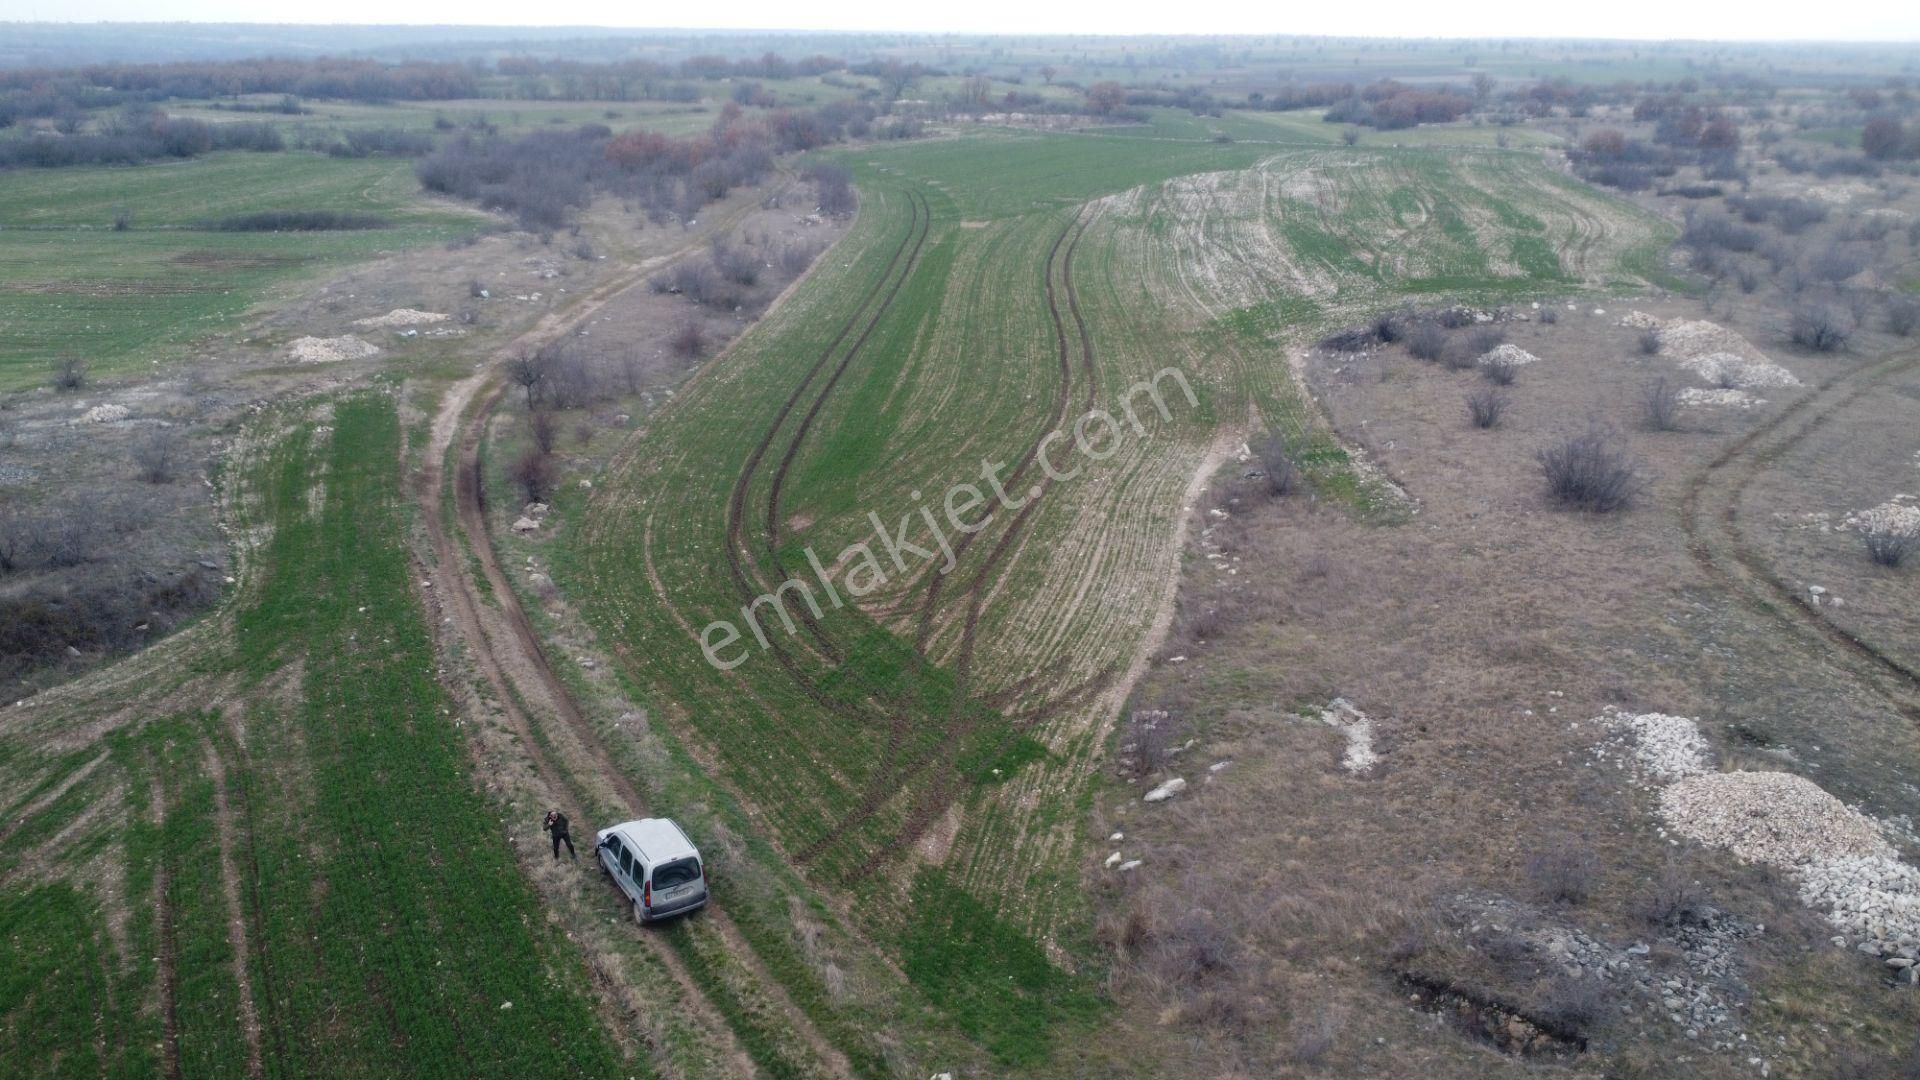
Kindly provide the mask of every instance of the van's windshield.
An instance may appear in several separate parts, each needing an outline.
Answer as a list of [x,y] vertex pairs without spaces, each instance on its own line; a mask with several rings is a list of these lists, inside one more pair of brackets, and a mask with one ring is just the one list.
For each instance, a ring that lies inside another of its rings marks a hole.
[[665,889],[691,882],[700,878],[700,868],[696,859],[686,858],[658,866],[653,872],[652,883],[656,889]]

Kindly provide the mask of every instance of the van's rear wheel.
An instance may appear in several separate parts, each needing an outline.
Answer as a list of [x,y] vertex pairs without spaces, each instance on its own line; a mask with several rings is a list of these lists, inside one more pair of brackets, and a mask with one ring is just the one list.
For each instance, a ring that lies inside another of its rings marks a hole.
[[638,900],[633,900],[631,906],[633,919],[636,923],[644,925],[645,921],[642,905]]

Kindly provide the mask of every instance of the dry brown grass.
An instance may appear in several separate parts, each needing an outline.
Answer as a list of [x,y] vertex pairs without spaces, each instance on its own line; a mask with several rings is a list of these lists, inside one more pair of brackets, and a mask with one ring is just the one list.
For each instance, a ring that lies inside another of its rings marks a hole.
[[[1657,965],[1682,962],[1663,936],[1705,902],[1768,931],[1741,944],[1740,994],[1795,1001],[1796,1018],[1765,1008],[1742,1020],[1750,1045],[1777,1046],[1775,1075],[1852,1045],[1885,1062],[1879,1034],[1914,1020],[1912,1001],[1884,990],[1881,970],[1850,955],[1806,965],[1829,931],[1797,902],[1791,882],[1704,852],[1680,862],[1620,773],[1589,764],[1593,733],[1572,727],[1609,705],[1698,715],[1715,746],[1735,747],[1735,721],[1767,736],[1739,752],[1802,770],[1817,761],[1821,783],[1881,814],[1912,812],[1897,777],[1920,753],[1915,731],[1763,613],[1716,591],[1691,555],[1675,508],[1691,474],[1765,414],[1717,413],[1636,448],[1649,481],[1640,512],[1603,518],[1549,513],[1530,450],[1598,424],[1620,428],[1638,421],[1644,385],[1671,367],[1664,357],[1621,357],[1619,327],[1583,312],[1512,328],[1516,344],[1557,360],[1533,370],[1506,425],[1486,433],[1460,424],[1458,377],[1432,365],[1402,365],[1390,379],[1329,380],[1318,388],[1343,431],[1365,429],[1382,462],[1422,503],[1416,524],[1395,528],[1361,526],[1323,500],[1242,500],[1210,538],[1262,573],[1190,571],[1181,610],[1219,613],[1220,624],[1171,644],[1133,704],[1178,715],[1199,744],[1166,767],[1192,786],[1168,804],[1141,805],[1138,786],[1118,786],[1101,824],[1125,832],[1124,857],[1144,860],[1132,873],[1092,870],[1121,1013],[1147,1032],[1183,1031],[1169,1066],[1184,1074],[1488,1076],[1526,1068],[1475,1038],[1436,1037],[1433,1016],[1410,1006],[1399,975],[1415,970],[1560,1025],[1603,1031],[1618,1005],[1554,975],[1510,933],[1465,933],[1434,900],[1467,889],[1509,897],[1542,925],[1576,928],[1617,948],[1647,940]],[[1710,1053],[1636,998],[1634,1019],[1580,1056],[1581,1069],[1658,1076],[1683,1052],[1698,1076],[1750,1075],[1744,1055]],[[1340,769],[1341,736],[1311,717],[1339,694],[1375,718],[1380,764],[1362,779]],[[1847,463],[1832,456],[1845,438],[1889,438],[1887,426],[1851,431],[1814,450],[1826,466],[1812,476],[1788,462],[1746,502],[1757,522],[1786,489],[1805,499]],[[1862,581],[1870,569],[1850,536],[1778,528],[1764,535],[1814,546]],[[1842,483],[1847,509],[1880,502],[1892,472]],[[1369,1038],[1312,1037],[1322,1009],[1341,1009]],[[1803,1021],[1844,1002],[1856,1025]],[[1239,1033],[1268,1008],[1282,1036]],[[1795,369],[1812,386],[1828,370],[1803,359]],[[1218,1000],[1230,987],[1243,1007],[1231,1013]],[[1207,914],[1191,924],[1170,917],[1192,908]],[[1236,944],[1215,949],[1223,927]]]

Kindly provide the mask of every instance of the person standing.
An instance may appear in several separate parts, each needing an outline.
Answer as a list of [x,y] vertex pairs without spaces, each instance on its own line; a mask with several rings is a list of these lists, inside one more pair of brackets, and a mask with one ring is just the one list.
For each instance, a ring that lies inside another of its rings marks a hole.
[[552,858],[557,860],[561,845],[565,844],[570,857],[577,861],[577,854],[570,839],[569,824],[567,817],[557,809],[550,809],[546,815],[543,828],[550,834],[552,842]]

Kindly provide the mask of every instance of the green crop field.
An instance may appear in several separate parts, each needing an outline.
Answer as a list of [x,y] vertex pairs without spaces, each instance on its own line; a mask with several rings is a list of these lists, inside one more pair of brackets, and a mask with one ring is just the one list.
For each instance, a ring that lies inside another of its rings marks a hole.
[[[9,1076],[174,1075],[610,1075],[621,1066],[611,1040],[591,1023],[580,956],[541,918],[475,777],[436,667],[424,614],[411,592],[396,403],[379,390],[263,418],[227,478],[243,531],[262,540],[232,610],[141,658],[139,703],[117,712],[98,709],[100,686],[15,711],[0,734],[0,764],[12,826],[0,831],[0,1071]],[[76,708],[102,741],[73,738]]]
[[[340,160],[309,153],[259,154],[226,153],[176,163],[11,172],[0,186],[0,390],[42,383],[54,356],[82,356],[100,376],[151,368],[177,359],[199,338],[231,329],[235,319],[279,286],[349,263],[470,232],[489,220],[465,208],[421,196],[410,161]],[[385,229],[299,233],[225,233],[192,229],[198,223],[235,213],[319,209],[376,214],[394,223]],[[132,214],[131,229],[113,232],[114,214],[123,208]]]
[[[1327,494],[1391,516],[1380,494],[1326,436],[1290,381],[1284,350],[1318,330],[1412,298],[1492,301],[1643,285],[1630,266],[1670,235],[1666,226],[1562,178],[1528,153],[1457,149],[1288,148],[1250,143],[1066,134],[998,135],[848,152],[866,202],[853,232],[805,285],[690,388],[595,491],[583,528],[572,531],[561,577],[626,664],[637,691],[679,721],[675,729],[818,886],[850,895],[923,992],[1008,1068],[1045,1061],[1053,1034],[1082,1014],[1096,961],[1084,950],[1080,814],[1126,672],[1144,646],[1178,563],[1177,529],[1191,484],[1261,428],[1287,437]],[[1008,497],[969,504],[977,533],[933,532],[949,496],[992,470]],[[1074,421],[1095,407],[1124,419],[1077,451]],[[932,554],[896,553],[900,534]],[[777,604],[755,599],[791,581]]]

